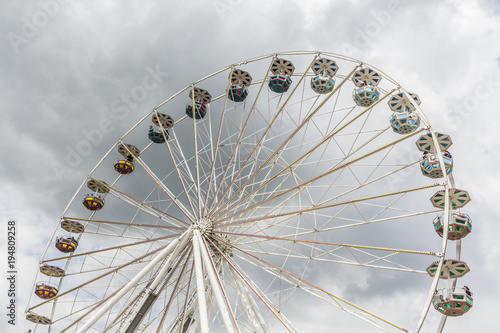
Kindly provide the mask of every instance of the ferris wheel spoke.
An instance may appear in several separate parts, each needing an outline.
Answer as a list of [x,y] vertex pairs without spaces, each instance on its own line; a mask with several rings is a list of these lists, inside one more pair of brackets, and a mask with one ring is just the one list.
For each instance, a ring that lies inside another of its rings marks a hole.
[[[357,143],[360,137],[360,136],[364,131],[364,129],[367,124],[369,120],[373,110],[374,110],[374,107],[371,107],[364,115],[365,118],[360,126],[359,130],[355,135],[354,139],[350,146],[349,150],[345,153],[346,156],[351,155],[351,154]],[[387,97],[391,95],[387,94],[386,94],[376,103],[379,103]],[[387,131],[392,126],[387,126],[384,131]],[[340,149],[342,150],[341,146],[336,142]]]
[[[223,223],[215,225],[214,229],[222,228],[235,225],[242,224],[264,220],[280,218],[286,216],[294,215],[298,215],[309,212],[334,207],[336,206],[352,204],[358,202],[400,194],[435,187],[439,187],[443,184],[435,183],[436,184],[431,184],[408,189],[395,191],[372,196],[354,199],[347,200],[345,201],[326,204],[314,206],[292,211],[276,214],[271,214],[258,217],[240,220],[233,222]],[[230,219],[230,217],[222,219],[222,221],[226,221]]]
[[[176,227],[171,228],[167,226],[144,225],[143,228],[141,224],[113,221],[109,221],[110,223],[102,222],[104,223],[96,222],[100,220],[90,219],[94,221],[86,224],[84,234],[87,235],[93,235],[107,237],[111,240],[119,238],[130,240],[149,240],[155,237],[159,237],[168,234],[172,234],[173,231],[184,231],[188,228]],[[78,239],[79,243],[82,239]]]
[[[199,157],[197,131],[198,124],[195,116],[193,116],[192,119],[193,132],[194,154],[194,164],[196,177],[195,179],[195,183],[197,191],[196,199],[197,201],[197,211],[199,213],[194,215],[201,217],[200,184],[200,180],[199,163],[200,165]],[[191,88],[192,109],[194,114],[196,109],[194,89],[194,84]],[[210,111],[208,116],[210,119]],[[203,120],[206,121],[208,120]]]
[[430,251],[410,250],[381,247],[370,246],[353,244],[342,243],[323,241],[283,237],[265,235],[251,234],[236,233],[223,231],[217,231],[218,234],[224,234],[228,235],[241,236],[244,238],[259,238],[267,240],[278,240],[288,242],[302,244],[300,243],[308,244],[329,245],[327,246],[343,247],[347,248],[364,249],[402,253],[417,254],[424,255],[437,256],[437,254]]
[[232,279],[236,288],[241,296],[243,305],[247,310],[246,312],[248,319],[252,326],[252,329],[256,332],[258,331],[258,327],[260,327],[264,333],[270,333],[262,314],[258,308],[255,301],[248,292],[248,291],[243,285],[240,279],[235,276],[234,270],[229,270]]
[[[269,190],[267,184],[260,189],[259,196],[255,195],[248,200],[242,201],[238,207],[235,207],[235,211],[239,208],[246,208],[253,204],[257,205],[259,202],[259,197],[267,197],[273,195],[283,184],[292,179],[296,182],[301,182],[300,176],[292,170],[289,173],[283,174],[278,184],[271,184]],[[290,197],[283,201],[280,205],[273,207],[265,207],[270,209],[269,213],[275,210],[281,210],[285,205],[287,201],[291,199]],[[250,184],[246,186],[259,186],[260,182],[256,180],[255,184]],[[244,196],[244,191],[239,194]],[[269,174],[264,176],[265,180]],[[281,161],[276,161],[277,165]],[[220,223],[218,220],[216,224]]]
[[[200,205],[200,216],[206,216],[208,201],[216,186],[219,173],[226,162],[221,160],[223,156],[215,151],[221,149],[219,146],[219,137],[214,140],[212,129],[212,115],[208,114],[208,118],[196,123],[199,144],[197,149],[198,161],[198,167],[197,169],[200,176],[200,187],[199,191]],[[216,135],[220,136],[220,132]]]
[[[252,280],[238,264],[231,258],[226,256],[213,241],[208,237],[207,240],[216,250],[221,256],[235,274],[236,278],[240,278],[256,296],[261,302],[273,315],[288,332],[293,333],[298,333],[297,331],[283,314],[268,298],[252,281]],[[219,240],[220,241],[232,247],[229,243]],[[212,236],[215,240],[216,238]]]
[[[326,136],[328,128],[331,128],[334,118],[341,109],[338,108],[338,102],[341,95],[342,89],[344,86],[343,81],[338,89],[335,100],[331,109],[332,111],[329,110],[326,114],[328,116],[327,126],[323,129],[315,118],[311,118],[311,121],[305,124],[305,128],[302,132],[301,140],[297,150],[297,156],[299,156],[303,148],[303,144],[307,141],[307,135],[306,135],[309,131],[309,127],[313,127],[319,134],[320,138]],[[325,114],[322,114],[321,110],[318,110],[317,113],[318,116],[324,116]],[[315,102],[310,108],[315,108]],[[352,106],[351,110],[355,108]],[[299,120],[301,117],[299,114]]]
[[[331,264],[353,266],[361,268],[367,268],[408,273],[415,273],[423,275],[429,274],[424,270],[412,268],[397,263],[387,259],[399,253],[392,253],[383,257],[379,257],[367,252],[360,253],[358,255],[369,256],[371,260],[364,261],[360,260],[356,254],[349,250],[352,260],[344,256],[346,255],[336,255],[338,254],[330,255],[337,259],[312,258],[309,256],[294,254],[287,254],[271,253],[267,251],[247,249],[246,252],[256,255],[260,255],[272,257],[281,257],[288,260],[292,259],[299,260],[306,262],[317,262],[323,264]],[[385,265],[379,264],[373,264],[378,261],[382,261]],[[329,253],[334,251],[330,251]]]
[[[342,131],[362,116],[374,108],[375,106],[392,93],[392,90],[372,105],[366,108],[345,123],[340,123],[326,136],[300,156],[287,165],[271,177],[267,178],[261,185],[257,187],[238,201],[234,203],[226,210],[219,210],[218,216],[221,216],[229,211],[242,201],[253,195],[263,187],[285,172],[289,171],[294,166],[298,164],[312,154],[313,152],[324,144],[327,143]],[[368,140],[350,155],[346,155],[341,161],[344,161],[362,148],[372,140]],[[380,131],[371,139],[373,140],[383,133],[385,131]],[[340,162],[336,165],[341,165]],[[229,201],[228,199],[226,206]],[[411,136],[412,134],[407,135]]]
[[[255,99],[250,108],[247,116],[243,124],[239,128],[237,132],[238,136],[233,144],[233,148],[229,157],[227,161],[232,161],[237,151],[240,147],[239,146],[250,119],[260,95],[261,95],[262,89],[266,80],[261,80]],[[218,201],[219,192],[226,178],[227,171],[231,168],[231,163],[227,162],[225,166],[219,181],[213,194],[212,200],[208,206],[210,211],[213,207],[213,205],[217,203]],[[264,76],[267,76],[272,66],[272,62],[270,62],[268,67]],[[224,117],[225,110],[222,115]]]
[[[261,114],[258,107],[254,105],[247,116],[244,123],[240,125],[238,131],[240,134],[237,139],[236,143],[231,144],[234,146],[229,161],[224,169],[223,175],[221,176],[214,195],[214,200],[212,200],[212,211],[213,209],[214,202],[219,203],[223,197],[218,197],[218,192],[223,191],[223,194],[227,193],[231,194],[235,184],[241,182],[240,176],[240,169],[237,167],[242,165],[251,155],[255,145],[247,143],[248,140],[252,141],[255,136],[264,131],[265,132],[268,128],[261,129],[255,128],[256,124],[254,122],[254,130],[244,136],[243,134],[247,128],[250,116],[256,113],[264,118]],[[254,153],[257,157],[261,150],[260,146]],[[256,162],[250,163],[250,168],[253,168]],[[221,189],[225,186],[225,190]],[[282,96],[280,96],[281,101]]]
[[[172,222],[172,220],[183,224],[188,225],[186,222],[163,211],[150,205],[146,201],[142,201],[137,199],[118,190],[113,187],[114,183],[112,185],[108,185],[100,181],[93,178],[89,178],[97,183],[104,184],[109,191],[107,194],[110,194],[127,203],[133,206],[138,208],[138,209],[156,217],[161,220],[168,222],[169,224],[173,224],[172,228],[180,228],[185,230],[185,228],[178,226],[179,224]],[[86,221],[85,220],[91,221],[93,217],[97,212],[93,210],[89,218],[82,219],[72,218],[74,219]],[[110,221],[108,224],[112,224]]]
[[[140,156],[135,156],[123,142],[121,142],[123,147],[127,149],[130,155],[134,156],[134,158],[149,176],[152,178],[156,185],[162,189],[172,201],[181,211],[186,217],[192,221],[195,219],[184,206],[181,202],[164,184],[142,159]],[[185,187],[184,190],[187,197],[189,203],[191,206],[191,201],[190,201],[187,193]],[[191,207],[192,211],[193,209],[192,205]]]
[[[245,187],[253,191],[252,189],[260,188],[259,195],[264,197],[268,194],[270,195],[277,190],[281,189],[282,185],[284,184],[292,177],[297,178],[300,182],[300,176],[293,171],[293,168],[290,168],[290,172],[282,175],[281,180],[278,184],[273,184],[272,189],[267,190],[268,183],[262,185],[262,181],[254,178],[252,182],[248,182],[247,178]],[[282,150],[275,155],[273,163],[268,163],[268,166],[264,168],[261,164],[261,168],[260,172],[264,171],[267,168],[266,174],[261,178],[265,179],[269,179],[272,175],[275,168],[280,167],[287,168],[287,163],[282,154],[286,151]],[[237,201],[235,204],[241,203],[240,207],[247,207],[251,204],[255,202],[254,197],[249,197],[252,199],[244,201],[243,198],[246,194],[243,190],[238,194]],[[255,160],[252,167],[252,172],[256,167],[258,160]],[[230,210],[234,205],[229,208]]]
[[26,311],[30,311],[48,303],[53,303],[57,300],[66,295],[82,288],[103,278],[115,273],[120,270],[140,262],[145,259],[165,249],[172,244],[167,244],[145,254],[135,258],[126,263],[113,268],[102,274],[76,286],[67,290],[63,292],[58,293],[55,297],[51,298],[52,299],[45,300],[28,308]]
[[151,228],[154,229],[177,230],[185,231],[188,227],[181,227],[164,225],[152,224],[147,224],[127,222],[118,221],[114,221],[95,219],[85,218],[81,218],[70,216],[64,216],[60,219],[69,220],[82,221],[90,223],[95,223],[99,225],[112,225],[112,226],[116,225],[128,227],[133,228],[144,229],[146,230]]
[[[257,182],[248,184],[247,174],[253,174],[263,159],[258,156],[267,156],[273,151],[264,147],[267,142],[271,142],[278,138],[276,137],[285,133],[279,133],[274,136],[270,136],[265,133],[262,138],[266,137],[255,151],[255,145],[251,144],[248,149],[243,152],[248,157],[243,162],[239,161],[240,168],[234,171],[231,177],[232,180],[227,187],[226,196],[237,196],[241,197],[244,193],[243,192],[237,193],[236,192],[243,187],[247,188],[251,188],[257,184]],[[287,108],[282,108],[281,117],[288,113]],[[253,154],[255,157],[250,161],[247,159]],[[269,173],[273,168],[273,164],[271,166],[267,172]],[[276,112],[275,113],[279,111],[278,107],[280,103],[278,103]],[[255,129],[255,133],[257,133],[258,129]],[[249,152],[250,147],[253,151]]]
[[[319,234],[347,228],[367,226],[367,225],[386,222],[402,222],[409,218],[431,214],[439,213],[442,210],[435,210],[423,212],[411,212],[404,214],[402,210],[400,215],[393,216],[376,219],[373,217],[367,220],[360,220],[338,216],[348,206],[346,205],[337,213],[333,215],[328,214],[324,215],[314,214],[326,220],[324,224],[307,229],[302,228],[298,231],[296,226],[292,225],[288,228],[288,223],[292,221],[295,217],[289,216],[278,223],[274,223],[264,226],[253,225],[245,227],[242,231],[232,232],[232,234],[240,233],[259,232],[267,232],[265,231],[274,227],[272,226],[281,226],[280,233],[281,237],[295,237]],[[250,236],[247,241],[240,241],[242,246],[262,242],[257,238],[252,240]],[[217,228],[216,232],[222,234],[228,233],[231,234],[229,231],[223,231]],[[348,224],[339,225],[339,220]],[[302,215],[302,218],[306,219],[306,215]],[[273,230],[272,234],[277,234],[277,232]],[[331,225],[333,221],[335,221],[335,225]]]
[[[366,181],[362,183],[358,181],[358,186],[356,186],[352,189],[334,197],[330,199],[330,201],[350,192],[358,189],[362,187],[370,184],[374,182],[382,179],[395,173],[400,171],[405,168],[412,165],[407,165],[399,169],[391,172],[377,178],[369,182],[368,181],[369,175]],[[327,187],[328,188],[334,187],[338,187],[337,181],[342,175],[345,170],[346,169],[342,169],[337,176],[331,183],[331,186]],[[337,165],[344,161],[354,153],[350,153],[352,154],[347,155],[343,158],[338,159],[339,161],[335,160],[331,160]],[[381,131],[377,131],[377,133],[367,141],[375,140],[378,136],[384,133],[387,129]],[[314,173],[318,165],[314,163],[309,163],[314,167]],[[307,166],[310,164],[303,162],[297,165]],[[359,151],[364,145],[361,145],[355,152]],[[276,188],[281,190],[281,183]],[[267,186],[268,182],[261,185]],[[315,188],[312,184],[310,188]],[[324,197],[328,191],[325,191]],[[379,162],[376,166],[380,166]],[[332,139],[336,142],[335,138]],[[340,150],[342,150],[338,144]],[[348,169],[352,172],[349,167]],[[327,148],[325,146],[325,151]],[[356,176],[353,174],[354,178]],[[307,190],[309,190],[308,186]]]
[[[374,319],[376,319],[403,331],[407,331],[407,330],[365,309],[337,295],[336,295],[317,285],[284,269],[277,266],[263,259],[241,249],[229,243],[226,244],[256,261],[248,260],[245,261],[273,275],[282,281],[292,284],[293,287],[298,288],[302,288],[302,285],[306,285],[322,293],[335,300],[351,307],[365,314],[370,316]],[[264,265],[265,266],[258,265],[255,261]],[[286,276],[286,278],[278,274],[280,273]]]
[[[246,199],[252,198],[256,196],[258,192],[264,189],[279,177],[283,177],[282,178],[281,182],[272,186],[274,192],[280,190],[287,179],[286,177],[292,176],[292,174],[296,176],[298,174],[293,170],[301,166],[305,166],[309,165],[303,161],[293,166],[293,162],[289,165],[285,165],[285,167],[272,177],[265,177],[266,180],[260,184],[253,190],[245,196],[238,201],[233,204],[226,212],[228,212],[233,209],[237,209],[237,205],[241,204]],[[341,162],[346,160],[347,156],[341,160],[334,165],[341,165]],[[264,193],[259,193],[259,196],[266,198],[270,196],[266,196],[264,191]],[[225,212],[221,212],[218,216],[222,216]],[[245,207],[248,207],[248,199]],[[379,135],[380,134],[376,134],[375,137]],[[301,180],[299,184],[303,183]],[[336,184],[334,181],[332,185]],[[337,177],[340,177],[340,173]],[[341,173],[343,170],[341,168]]]
[[[241,256],[237,256],[242,260],[256,268],[265,272],[272,276],[273,281],[280,281],[280,290],[276,292],[286,291],[293,287],[294,291],[299,289],[304,290],[307,288],[308,284],[302,285],[300,284],[300,280],[298,281],[291,276],[284,274],[278,269],[274,269],[274,267],[269,267],[262,263],[256,262],[251,260],[247,257]],[[335,303],[334,305],[342,309],[343,309],[342,304],[334,299]],[[317,293],[318,290],[315,288],[310,288],[316,292],[315,296],[325,297],[322,292],[319,296]],[[286,282],[291,287],[287,288],[282,286],[281,282]],[[282,309],[279,310],[282,311]]]
[[[355,305],[351,306],[352,303],[348,304],[343,303],[341,300],[338,300],[334,297],[325,294],[320,292],[314,288],[302,286],[300,290],[303,290],[314,297],[334,306],[347,313],[374,326],[380,330],[388,333],[392,333],[384,327],[379,324],[381,323],[374,321],[381,318],[369,312],[367,313],[364,309],[360,311]],[[409,331],[392,323],[391,322],[391,326],[394,326],[404,332],[408,332]],[[381,321],[386,322],[382,318]]]
[[[224,98],[221,115],[219,123],[217,132],[217,136],[214,143],[212,143],[212,152],[211,161],[208,174],[207,184],[205,192],[205,198],[203,201],[203,209],[202,216],[205,216],[208,208],[208,201],[210,194],[211,186],[216,187],[215,179],[214,177],[216,170],[216,165],[218,153],[221,136],[222,131],[224,126],[224,119],[226,111],[226,105],[228,97],[228,93],[225,93],[223,98]],[[230,70],[225,91],[228,92],[231,85],[231,77],[234,69],[234,65]],[[210,140],[212,137],[210,134]],[[210,126],[211,131],[212,126]],[[212,181],[214,182],[212,186]]]
[[[387,150],[380,160],[376,164],[372,165],[367,165],[373,167],[371,173],[367,175],[365,180],[361,181],[351,167],[361,165],[358,163],[354,163],[348,166],[347,169],[352,176],[356,179],[358,185],[349,191],[346,192],[346,194],[350,192],[366,186],[376,181],[383,179],[404,169],[414,164],[418,163],[418,161],[414,163],[406,165],[399,169],[394,170],[370,181],[369,180],[376,171],[382,166],[385,159],[394,148],[397,145],[391,145]],[[351,146],[348,153],[343,155],[348,156],[352,156],[355,143],[355,141]],[[390,127],[390,126],[376,134],[374,138],[365,142],[373,140],[380,135],[387,131]],[[342,147],[334,137],[334,141],[339,149],[342,151]],[[356,152],[365,145],[361,145],[358,149],[353,152]],[[344,194],[334,197],[337,198]],[[339,174],[337,178],[341,176]],[[331,201],[331,199],[325,201]]]
[[109,187],[109,193],[119,199],[147,213],[168,223],[174,226],[178,227],[184,225],[188,226],[189,224],[186,222],[162,211],[140,200],[122,192],[112,187]]
[[[381,176],[365,182],[356,186],[347,186],[352,188],[350,188],[350,189],[340,193],[340,194],[333,196],[332,197],[319,202],[318,204],[320,205],[325,204],[332,201],[342,197],[355,191],[357,191],[372,184],[384,179],[388,178],[388,177],[408,168],[418,163],[419,162],[415,162],[404,166],[400,168],[387,173]],[[324,197],[323,195],[322,200]]]
[[[239,176],[252,156],[261,149],[261,144],[274,124],[281,114],[299,86],[305,77],[308,70],[311,68],[316,58],[315,56],[304,72],[300,77],[299,80],[285,100],[279,107],[271,119],[252,149],[248,154],[246,159],[242,162],[239,169],[233,177],[233,179],[222,193],[219,202],[227,195],[229,190],[233,187],[234,182]],[[231,197],[238,193],[240,188],[245,187],[245,182],[244,185],[240,186],[232,195]],[[333,94],[329,94],[327,99]],[[230,201],[231,199],[227,200]]]
[[177,179],[169,178],[173,181],[179,181],[183,191],[182,193],[186,198],[194,215],[193,201],[197,194],[195,186],[195,178],[189,165],[192,161],[193,158],[186,158],[185,154],[177,136],[175,128],[172,128],[170,132],[171,136],[165,143],[176,174],[177,174]]
[[[271,196],[276,190],[280,189],[283,184],[291,179],[297,179],[299,176],[292,172],[284,175],[279,183],[274,186],[269,186],[269,189],[267,186],[263,187],[259,193],[259,196],[262,197]],[[256,205],[259,203],[259,199],[256,195],[250,199],[243,202],[239,206],[235,207],[235,211],[239,208],[242,209],[250,207],[252,205]],[[285,199],[281,204],[275,207],[267,207],[271,210],[267,213],[270,213],[276,210],[282,210],[286,204],[292,197],[288,197],[290,198]],[[258,185],[258,183],[255,184]]]
[[223,218],[219,219],[220,222],[226,221],[236,216],[240,216],[242,214],[263,204],[273,200],[287,194],[291,194],[292,196],[303,188],[320,179],[342,169],[378,152],[390,147],[412,136],[419,132],[414,132],[402,137],[371,151],[344,163],[338,164],[334,166],[322,173],[316,176],[312,177],[305,181],[295,185],[274,195],[262,200],[257,204],[252,205],[248,207],[230,215]]
[[[273,158],[282,153],[284,149],[301,129],[310,122],[313,117],[330,98],[339,91],[339,90],[346,81],[349,76],[355,71],[356,67],[343,79],[341,83],[334,88],[319,104],[319,105],[312,108],[301,122],[301,123],[295,126],[295,127],[284,141],[273,151],[269,155],[256,169],[252,171],[243,184],[239,186],[233,194],[227,199],[223,205],[218,208],[219,211],[224,210],[225,207],[232,202],[235,197],[242,191],[243,191],[251,180],[255,178],[258,173],[267,165],[268,165]],[[261,150],[261,146],[260,144],[275,121],[283,110],[285,110],[285,106],[289,99],[292,97],[295,90],[300,84],[304,76],[302,76],[299,81],[278,111],[276,112],[268,126],[250,154],[248,156],[247,160],[241,165],[237,175],[238,176],[257,147]],[[308,67],[312,66],[312,62]],[[225,193],[222,196],[223,199]],[[229,187],[231,187],[230,183]]]
[[[83,311],[87,310],[85,313],[72,322],[67,326],[63,328],[60,332],[62,333],[67,331],[71,328],[76,325],[88,315],[93,311],[94,311],[112,297],[120,290],[118,289],[112,293],[108,296],[95,304],[92,305],[82,309],[81,311]],[[60,318],[59,321],[66,319],[67,318]]]
[[[380,167],[384,165],[383,162],[388,156],[390,152],[392,152],[395,146],[391,146],[382,157],[380,161],[375,165],[369,165],[370,167],[374,167],[373,168],[370,174],[365,177],[367,178],[362,181],[358,183],[360,184],[364,184],[368,182],[368,181],[375,173]],[[349,170],[353,175],[354,173],[354,172],[350,166]],[[411,164],[405,166],[410,166],[413,164]],[[397,170],[400,171],[401,171],[401,169]]]
[[[180,140],[177,136],[177,132],[174,126],[171,130],[172,137],[164,143],[167,148],[174,166],[178,176],[181,181],[189,183],[194,183],[195,179],[189,166],[189,164],[193,157],[187,158],[181,145]],[[185,115],[182,119],[189,119]]]
[[71,259],[82,256],[86,256],[98,253],[120,249],[126,248],[149,243],[154,243],[163,240],[167,239],[181,236],[181,234],[172,234],[174,235],[169,235],[155,238],[141,241],[132,243],[123,244],[111,247],[106,248],[102,248],[90,251],[73,254],[67,256],[59,257],[44,260],[40,263],[46,263],[54,261],[62,260],[67,259]]
[[[239,192],[243,190],[246,186],[262,169],[265,166],[275,157],[283,151],[283,150],[304,126],[310,122],[313,117],[325,104],[343,85],[350,76],[357,68],[356,66],[339,84],[312,110],[306,116],[299,125],[297,125],[287,138],[271,153],[268,157],[247,179],[233,194],[233,195],[226,200],[226,204],[220,207],[221,210],[230,203]],[[293,90],[291,94],[289,97],[293,94]]]
[[[377,247],[349,244],[338,244],[327,242],[327,244],[305,241],[307,242],[293,241],[285,239],[285,243],[269,245],[256,243],[254,247],[245,246],[245,251],[256,255],[263,255],[288,259],[293,258],[307,262],[316,261],[325,264],[339,264],[374,268],[388,270],[426,274],[426,271],[408,267],[388,259],[396,256],[400,257],[405,254],[435,256],[440,258],[443,255],[427,251],[409,250]],[[381,252],[390,252],[382,256],[376,253]],[[243,242],[240,246],[244,246]]]
[[[180,182],[187,200],[190,205],[192,205],[191,200],[189,188],[186,187],[185,182],[193,184],[194,180],[191,170],[188,165],[188,160],[186,159],[175,132],[174,128],[170,128],[168,129],[164,128],[161,121],[157,121],[159,126],[166,146],[170,157],[174,167],[172,171],[173,173],[174,169]],[[182,121],[182,120],[187,119],[186,115],[172,124],[174,126]],[[155,115],[158,120],[159,116],[157,110],[163,103],[158,107],[154,109]],[[171,134],[166,137],[165,132],[170,130]],[[166,180],[170,175],[169,173],[165,178]]]

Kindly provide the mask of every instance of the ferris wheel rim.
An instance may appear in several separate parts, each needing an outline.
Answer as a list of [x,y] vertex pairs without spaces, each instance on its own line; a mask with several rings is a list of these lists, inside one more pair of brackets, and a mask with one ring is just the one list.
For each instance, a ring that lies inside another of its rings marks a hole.
[[[61,218],[65,217],[66,213],[82,189],[89,179],[93,179],[93,175],[96,170],[110,153],[112,152],[114,148],[124,143],[124,140],[131,131],[144,122],[144,120],[152,115],[157,114],[158,110],[163,106],[171,99],[179,95],[188,90],[193,90],[195,85],[224,71],[246,64],[259,61],[265,59],[280,56],[306,55],[327,56],[343,59],[349,61],[377,70],[376,68],[359,61],[352,58],[336,55],[332,53],[307,51],[295,51],[291,52],[282,52],[259,57],[252,58],[229,66],[223,69],[219,70],[196,81],[177,92],[170,98],[164,101],[157,106],[121,137],[104,156],[92,170],[77,191],[64,211]],[[454,184],[452,175],[448,175],[442,185],[446,192],[449,187],[448,183]],[[403,88],[383,72],[379,71],[385,79],[389,79],[394,84],[405,93],[408,94]],[[444,253],[446,249],[447,238],[443,237],[443,248],[441,261],[444,260]],[[185,120],[190,120],[185,116],[175,122],[174,127],[178,123]],[[435,133],[429,125],[426,129],[435,137]],[[423,113],[417,105],[416,107],[424,118],[424,113]],[[112,187],[119,179],[118,177],[110,186]],[[57,225],[54,231],[53,238],[58,228]],[[195,136],[195,151],[197,151],[196,146],[196,133]],[[437,152],[442,160],[441,151]],[[195,119],[192,117],[193,124],[195,124]],[[196,219],[192,217],[191,221],[194,222]],[[445,213],[450,210],[445,208]],[[425,117],[425,123],[429,124]],[[140,156],[136,159],[140,162]],[[449,207],[449,199],[446,200]],[[196,125],[193,125],[196,132]],[[429,300],[428,309],[431,303]],[[265,81],[261,81],[263,86]],[[42,259],[45,254],[47,250],[45,250]],[[199,189],[200,184],[196,185]],[[198,206],[201,204],[198,201]],[[191,228],[187,227],[188,231]],[[147,148],[151,146],[150,144]]]

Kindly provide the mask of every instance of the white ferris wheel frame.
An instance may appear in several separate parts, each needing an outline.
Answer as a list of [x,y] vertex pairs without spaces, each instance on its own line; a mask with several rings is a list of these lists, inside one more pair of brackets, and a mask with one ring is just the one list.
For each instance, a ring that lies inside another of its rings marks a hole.
[[[167,269],[177,257],[181,255],[184,246],[191,238],[194,261],[195,285],[191,287],[196,291],[200,317],[200,333],[209,332],[210,323],[207,314],[207,298],[205,294],[208,282],[211,287],[211,291],[219,309],[227,332],[241,332],[232,310],[227,301],[221,278],[215,269],[217,264],[213,261],[207,249],[208,244],[203,238],[196,222],[218,202],[208,205],[208,192],[204,202],[200,195],[194,202],[188,199],[188,207],[182,202],[176,196],[148,166],[139,155],[135,160],[151,177],[184,215],[188,222],[178,220],[171,217],[167,218],[168,222],[181,231],[185,229],[180,236],[165,247],[123,288],[102,304],[77,332],[85,332],[96,322],[117,302],[150,270],[163,260],[168,260],[158,277],[163,277]],[[348,80],[353,72],[362,65],[375,70],[397,87],[411,101],[411,95],[381,70],[351,58],[332,53],[308,52],[283,52],[254,58],[228,66],[194,82],[161,103],[141,119],[114,144],[92,170],[77,190],[62,214],[61,219],[65,217],[68,210],[93,174],[102,164],[108,155],[120,145],[130,133],[170,101],[180,95],[193,90],[196,85],[212,77],[240,66],[279,56],[294,56],[303,55],[312,56],[313,60],[320,56],[345,60],[355,64],[354,68],[336,87],[332,95]],[[289,332],[298,332],[291,323],[272,304],[265,294],[251,280],[232,258],[227,258],[221,253],[227,265],[231,265],[230,275],[236,288],[241,292],[242,303],[247,304],[254,328],[269,332],[262,314],[253,301],[247,290],[254,290],[261,303],[277,318]],[[347,312],[362,320],[367,321],[365,314],[370,314],[376,319],[387,323],[391,323],[315,285],[276,266],[274,269],[284,274],[289,274],[289,278],[299,280],[311,288],[307,292],[313,294],[324,293],[320,297],[331,303],[343,302],[362,312],[363,316],[349,307],[336,306],[342,310]],[[438,273],[442,269],[447,248],[448,223],[451,212],[449,190],[455,187],[453,175],[448,174],[439,185],[445,189],[444,224],[441,252],[435,254],[439,259]],[[180,176],[190,168],[183,168],[174,162],[175,169],[185,193],[192,190],[199,191],[201,185],[199,172],[200,168],[196,167],[196,174],[188,174],[193,183],[189,185],[183,182],[187,177]],[[420,318],[414,332],[419,333],[429,311],[439,280],[439,274],[436,274],[432,281]],[[122,193],[115,191],[114,195],[126,202],[162,220],[165,215]],[[185,115],[176,121],[174,126],[185,121],[193,121],[194,145],[194,163],[198,165],[200,157],[198,156],[197,121]],[[418,104],[414,104],[423,124],[421,128],[431,133],[435,147],[439,146],[435,132]],[[151,293],[161,282],[160,278],[154,280],[147,292]],[[258,96],[266,83],[266,76],[261,80],[253,84],[259,84]],[[456,241],[456,254],[459,261],[461,250],[461,241]],[[437,331],[441,333],[447,317],[443,315]],[[217,142],[211,141],[209,145],[214,152],[219,148]],[[299,82],[309,74],[310,67],[301,74]],[[187,165],[187,160],[179,146],[177,152],[184,160]],[[438,148],[435,153],[439,160],[443,161],[442,153]],[[59,229],[57,224],[50,238],[54,239]],[[49,248],[50,242],[42,253],[42,262]],[[290,98],[299,84],[297,83],[286,98]],[[121,177],[120,174],[110,186],[112,189]],[[441,163],[442,173],[446,175],[445,164]],[[202,266],[204,267],[208,278],[204,279]],[[234,178],[235,172],[242,172],[234,169],[230,178]],[[143,150],[149,149],[153,145],[152,141]],[[168,148],[173,162],[176,159]],[[94,219],[94,212],[86,220]],[[214,182],[211,174],[208,183]],[[236,192],[231,194],[232,198],[239,194]],[[371,323],[385,331],[385,329],[372,322]],[[141,302],[135,308],[140,309]],[[322,108],[321,103],[316,109]],[[210,135],[210,140],[215,137]]]

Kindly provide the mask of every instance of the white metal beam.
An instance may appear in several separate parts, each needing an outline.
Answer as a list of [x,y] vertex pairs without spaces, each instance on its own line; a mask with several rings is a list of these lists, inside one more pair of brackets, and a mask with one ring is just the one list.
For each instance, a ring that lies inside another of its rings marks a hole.
[[177,239],[173,241],[163,250],[146,266],[131,280],[111,299],[107,303],[101,307],[99,311],[84,324],[76,333],[84,333],[90,328],[109,310],[131,289],[137,285],[142,278],[162,260],[170,254],[178,245],[185,238],[189,238],[192,233],[192,229],[190,228],[185,232]]

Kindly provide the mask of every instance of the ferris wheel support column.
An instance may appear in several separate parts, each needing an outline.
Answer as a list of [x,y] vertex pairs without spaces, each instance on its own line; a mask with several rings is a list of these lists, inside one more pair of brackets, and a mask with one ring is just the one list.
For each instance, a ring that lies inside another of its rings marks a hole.
[[212,263],[208,254],[200,233],[199,230],[194,230],[193,233],[194,233],[193,238],[197,241],[200,246],[200,250],[205,267],[218,305],[221,312],[222,316],[225,326],[226,332],[234,333],[233,326],[229,314],[228,308],[226,303],[224,300],[225,296],[223,295],[219,279],[216,276]]
[[207,307],[205,295],[205,286],[203,276],[203,272],[201,259],[200,254],[200,245],[197,238],[194,234],[193,241],[193,250],[194,262],[196,279],[198,302],[199,306],[200,326],[202,333],[209,333],[208,318],[207,311]]
[[[174,259],[178,257],[181,252],[185,247],[186,242],[188,241],[188,237],[184,237],[178,244],[173,251],[163,266],[150,286],[146,288],[143,295],[141,300],[134,308],[131,313],[122,326],[117,332],[117,333],[126,332],[131,332],[135,331],[135,328],[139,325],[146,313],[153,305],[156,299],[154,295],[155,290],[160,283],[171,268],[172,263]],[[148,306],[144,304],[148,302]]]
[[167,256],[178,246],[180,242],[190,237],[193,229],[189,228],[177,239],[173,241],[163,250],[145,267],[133,278],[111,299],[91,318],[76,332],[79,333],[84,333],[94,324],[116,303],[132,288],[149,272],[163,259]]

